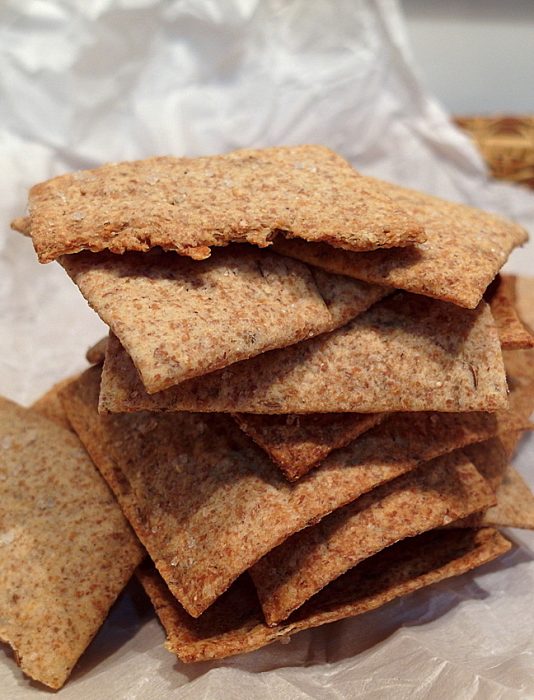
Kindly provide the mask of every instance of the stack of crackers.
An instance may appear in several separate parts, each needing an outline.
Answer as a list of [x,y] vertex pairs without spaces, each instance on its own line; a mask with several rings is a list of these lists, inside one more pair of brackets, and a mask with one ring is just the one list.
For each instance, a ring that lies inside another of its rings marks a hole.
[[32,239],[40,262],[58,261],[111,332],[87,354],[92,367],[55,387],[29,410],[0,401],[0,493],[7,506],[1,518],[0,637],[12,646],[25,673],[53,688],[60,687],[132,574],[137,573],[167,633],[167,647],[185,662],[213,659],[256,649],[301,630],[371,610],[427,585],[478,567],[509,550],[511,543],[495,528],[503,526],[534,528],[534,496],[509,461],[534,406],[534,340],[531,330],[534,281],[497,275],[512,250],[528,238],[520,226],[499,217],[364,176],[327,148],[300,145],[193,159],[165,157],[112,165],[58,177],[31,188],[28,215],[12,226]]

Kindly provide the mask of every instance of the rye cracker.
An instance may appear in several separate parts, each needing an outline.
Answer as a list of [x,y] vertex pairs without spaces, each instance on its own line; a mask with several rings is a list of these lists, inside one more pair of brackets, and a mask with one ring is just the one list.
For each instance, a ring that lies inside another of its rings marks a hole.
[[128,355],[116,340],[110,337],[103,372],[100,402],[101,412],[156,411],[194,411],[273,414],[350,412],[363,413],[431,410],[449,412],[483,410],[494,411],[507,405],[506,380],[498,334],[488,306],[483,301],[476,310],[468,310],[419,296],[399,292],[380,301],[368,311],[334,332],[279,350],[269,352],[203,377],[190,380],[158,394],[147,394]]
[[90,454],[113,490],[123,510],[173,593],[191,615],[198,616],[221,595],[238,576],[290,535],[379,485],[415,468],[419,463],[474,441],[486,439],[498,430],[498,418],[488,413],[451,414],[428,414],[393,416],[350,445],[328,456],[319,468],[294,484],[287,482],[275,465],[237,426],[230,416],[217,414],[168,413],[164,414],[144,413],[101,416],[97,411],[100,369],[94,366],[86,371],[77,382],[66,387],[62,395],[69,419]]
[[240,428],[260,446],[278,466],[289,480],[293,481],[302,477],[334,450],[345,446],[383,420],[387,414],[370,414],[336,413],[332,414],[270,415],[234,414],[233,416]]
[[59,381],[55,384],[43,395],[33,403],[31,407],[33,411],[37,412],[66,429],[70,431],[72,430],[70,423],[65,413],[60,394],[61,390],[71,382],[75,380],[77,376],[73,376]]
[[350,504],[333,512],[318,523],[297,533],[262,558],[250,571],[268,625],[279,623],[332,581],[360,562],[401,540],[417,535],[487,508],[496,502],[494,492],[460,449],[420,466],[415,470],[373,490]]
[[235,151],[224,155],[196,158],[159,157],[105,165],[99,168],[63,175],[33,186],[29,196],[30,232],[40,262],[48,262],[60,256],[85,250],[121,253],[129,250],[144,252],[156,246],[198,259],[209,258],[211,246],[223,246],[233,241],[251,243],[265,248],[278,232],[312,241],[324,241],[353,251],[407,245],[424,239],[423,227],[386,194],[388,185],[359,175],[344,159],[323,146],[304,145]]
[[330,271],[381,285],[386,285],[450,302],[469,308],[476,308],[486,289],[506,261],[513,248],[526,242],[528,235],[519,225],[500,217],[482,211],[388,183],[383,183],[384,189],[396,202],[411,213],[425,228],[426,240],[423,244],[404,249],[381,250],[359,253],[336,249],[324,243],[312,243],[301,240],[278,238],[274,247],[283,253]]
[[129,579],[144,555],[144,551],[121,512],[113,496],[75,435],[37,413],[2,398],[0,402],[0,496],[2,503],[0,522],[0,637],[13,648],[17,661],[26,675],[56,689],[63,685],[76,662],[102,624],[110,607]]
[[290,636],[298,632],[376,609],[398,598],[445,579],[463,574],[504,554],[511,548],[511,543],[495,530],[486,528],[479,530],[453,530],[427,533],[398,543],[361,563],[333,582],[299,609],[287,621],[270,628],[264,622],[254,589],[248,577],[242,576],[223,597],[199,619],[191,618],[178,603],[154,568],[148,566],[140,568],[138,575],[153,604],[167,635],[166,648],[185,662],[196,662],[222,658],[258,649],[277,640],[288,640]]
[[485,298],[490,305],[491,311],[496,323],[502,348],[506,350],[530,348],[534,347],[534,335],[522,322],[516,310],[516,277],[507,275],[498,275],[485,294]]
[[61,262],[88,302],[119,339],[133,361],[148,393],[153,393],[272,349],[286,346],[336,328],[364,311],[388,292],[385,288],[318,271],[315,278],[308,266],[295,260],[249,246],[237,245],[215,251],[207,261],[195,261],[171,252],[129,253],[120,256],[109,253],[82,253],[62,257]]

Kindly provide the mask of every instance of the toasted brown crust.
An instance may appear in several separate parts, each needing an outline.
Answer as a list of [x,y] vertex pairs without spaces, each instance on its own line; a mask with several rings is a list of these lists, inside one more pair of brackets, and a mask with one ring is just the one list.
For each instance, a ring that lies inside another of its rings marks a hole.
[[294,484],[289,484],[264,453],[241,432],[230,417],[219,414],[170,413],[166,414],[143,413],[99,416],[97,409],[100,368],[92,367],[63,391],[65,407],[72,424],[118,498],[124,511],[172,592],[192,615],[199,616],[244,571],[290,535],[375,487],[412,469],[419,463],[474,441],[486,439],[498,431],[498,418],[485,413],[451,414],[415,414],[391,417],[350,445],[330,455],[319,468]]
[[106,337],[102,338],[96,343],[87,350],[86,355],[86,359],[89,364],[95,365],[102,364],[104,361],[108,338]]
[[358,254],[335,249],[325,244],[279,238],[275,241],[275,248],[283,253],[330,271],[378,284],[387,285],[472,308],[477,306],[487,288],[506,260],[513,248],[526,242],[528,235],[524,229],[512,222],[476,209],[387,183],[382,183],[384,190],[425,227],[426,242],[422,245],[404,249],[375,251]]
[[388,293],[387,289],[318,271],[315,278],[307,265],[285,257],[246,245],[233,245],[225,249],[218,249],[207,261],[194,261],[171,252],[129,253],[120,256],[109,253],[82,253],[62,257],[61,262],[88,302],[121,341],[134,363],[147,391],[153,393],[177,384],[189,378],[205,374],[272,349],[286,346],[336,328],[364,311]]
[[420,296],[398,293],[379,302],[368,311],[334,332],[236,364],[207,376],[191,380],[154,395],[147,394],[127,354],[112,337],[108,345],[101,386],[100,407],[103,412],[180,410],[263,414],[348,412],[367,413],[432,410],[450,412],[477,410],[495,411],[507,404],[506,378],[498,335],[488,306],[483,301],[476,310],[468,310]]
[[144,160],[104,165],[99,168],[60,176],[34,186],[29,195],[30,231],[40,262],[48,262],[62,255],[87,250],[96,252],[107,249],[115,253],[146,251],[156,246],[198,259],[209,258],[211,246],[223,246],[233,241],[266,246],[279,231],[308,240],[325,241],[354,251],[411,244],[425,239],[422,226],[415,222],[385,193],[383,183],[358,175],[340,156],[321,146],[305,145],[236,151],[225,155],[196,158],[155,157]]
[[498,275],[485,294],[485,298],[490,305],[491,311],[496,323],[502,349],[506,350],[530,348],[534,347],[534,336],[531,332],[522,322],[515,307],[516,301],[516,276]]
[[167,635],[166,647],[184,662],[195,662],[221,658],[258,649],[277,640],[282,640],[297,632],[376,609],[395,599],[442,580],[465,573],[502,555],[511,548],[511,543],[495,530],[486,528],[479,530],[453,530],[427,533],[401,542],[362,562],[325,588],[291,616],[287,621],[271,628],[264,623],[254,590],[248,578],[243,577],[208,611],[198,619],[191,618],[176,601],[154,568],[144,567],[138,571],[138,575],[153,604]]
[[401,540],[441,526],[485,509],[496,503],[495,493],[460,449],[419,466],[417,469],[374,490],[324,518],[316,525],[297,533],[262,558],[250,571],[256,588],[266,621],[269,626],[283,620],[326,585],[365,559]]
[[63,685],[77,660],[103,622],[111,605],[126,584],[144,555],[144,551],[122,514],[115,500],[75,435],[35,412],[0,397],[0,497],[2,505],[0,518],[0,639],[10,644],[23,671],[30,677],[56,689]]
[[324,459],[331,451],[345,446],[383,420],[387,414],[362,414],[339,413],[335,414],[268,415],[232,414],[241,429],[259,445],[281,469],[290,482],[301,478]]
[[61,390],[71,382],[75,380],[77,376],[73,376],[59,381],[55,384],[43,395],[32,404],[32,410],[53,421],[67,430],[72,431],[71,425],[65,413],[60,394]]

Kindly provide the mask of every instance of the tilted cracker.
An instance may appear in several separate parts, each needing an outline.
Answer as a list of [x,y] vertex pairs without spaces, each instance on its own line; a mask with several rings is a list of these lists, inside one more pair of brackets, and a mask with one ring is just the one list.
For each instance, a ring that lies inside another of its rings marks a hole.
[[420,466],[416,469],[364,495],[352,503],[331,513],[318,523],[295,534],[265,556],[250,569],[267,624],[272,625],[284,620],[295,610],[328,584],[365,559],[403,539],[414,536],[487,508],[496,503],[493,491],[474,466],[461,451],[457,450]]
[[123,510],[173,593],[191,615],[198,616],[244,571],[290,535],[375,487],[412,469],[419,463],[474,441],[486,439],[498,431],[498,417],[489,413],[449,414],[416,414],[393,416],[349,445],[328,456],[319,468],[294,484],[288,483],[267,456],[246,437],[231,418],[222,414],[146,413],[100,416],[97,411],[100,368],[92,367],[76,383],[68,386],[62,394],[69,419],[117,497]]
[[487,510],[481,518],[479,524],[483,526],[490,525],[498,527],[510,527],[534,530],[534,495],[528,485],[517,471],[510,465],[504,473],[504,477],[496,492],[497,504]]
[[534,277],[516,276],[515,305],[519,316],[524,323],[528,326],[531,331],[534,331]]
[[315,414],[258,415],[241,413],[233,415],[239,427],[263,449],[291,481],[301,478],[335,449],[343,447],[382,421],[388,414],[359,414],[355,413]]
[[59,688],[64,684],[74,665],[104,621],[110,607],[127,582],[144,555],[144,551],[121,512],[113,496],[75,435],[35,412],[0,398],[0,566],[0,638],[11,646],[24,673],[52,688]]
[[534,347],[534,336],[522,322],[515,308],[516,298],[516,277],[507,275],[498,275],[486,292],[485,298],[490,305],[491,311],[496,323],[502,348],[506,350],[528,348]]
[[501,350],[496,328],[488,306],[483,301],[476,310],[468,310],[415,295],[399,293],[378,302],[367,312],[334,332],[236,364],[204,377],[193,379],[154,395],[146,393],[131,361],[116,339],[110,338],[104,366],[99,408],[104,412],[180,410],[263,414],[348,412],[369,413],[430,410],[452,412],[478,410],[492,411],[504,407],[507,401],[506,381]]
[[89,364],[101,364],[104,362],[107,343],[108,338],[106,337],[102,338],[89,348],[86,353],[86,359]]
[[325,588],[291,616],[286,622],[270,628],[265,624],[250,580],[243,575],[215,605],[198,619],[191,618],[178,603],[154,568],[143,567],[138,571],[138,575],[153,604],[167,635],[166,648],[185,662],[196,662],[222,658],[258,649],[277,640],[283,640],[298,632],[376,609],[395,599],[445,579],[463,574],[504,554],[511,548],[511,543],[495,530],[486,528],[479,530],[453,530],[429,533],[405,540],[362,562]]
[[513,248],[526,242],[528,235],[519,225],[500,217],[482,211],[388,183],[383,183],[384,190],[401,206],[411,213],[425,228],[426,240],[423,244],[405,249],[385,250],[357,253],[336,249],[323,243],[311,243],[279,237],[275,242],[275,248],[283,253],[330,271],[378,284],[387,285],[472,308],[478,305],[486,289],[505,262]]
[[70,423],[65,413],[60,395],[61,390],[71,382],[75,380],[77,376],[73,376],[59,381],[55,384],[43,395],[32,404],[32,410],[53,421],[67,430],[72,431]]
[[[249,246],[240,245],[218,250],[207,260],[198,262],[171,252],[129,253],[120,256],[109,253],[82,253],[62,257],[61,262],[90,305],[111,328],[132,359],[147,391],[153,393],[177,384],[191,377],[199,376],[274,348],[283,347],[337,327],[365,310],[389,291],[384,288],[357,282],[341,276],[317,272],[317,280],[325,287],[326,303],[310,269],[300,262]],[[335,316],[330,313],[329,306],[333,308]]]
[[128,250],[146,251],[156,246],[198,259],[208,258],[211,246],[223,246],[233,241],[266,246],[279,231],[311,241],[325,241],[354,251],[411,244],[424,239],[422,227],[385,193],[386,186],[382,183],[360,175],[340,156],[322,146],[304,145],[237,151],[223,155],[198,158],[157,157],[139,161],[117,163],[60,176],[34,186],[29,195],[30,231],[40,262],[48,262],[63,254],[86,250],[122,253]]

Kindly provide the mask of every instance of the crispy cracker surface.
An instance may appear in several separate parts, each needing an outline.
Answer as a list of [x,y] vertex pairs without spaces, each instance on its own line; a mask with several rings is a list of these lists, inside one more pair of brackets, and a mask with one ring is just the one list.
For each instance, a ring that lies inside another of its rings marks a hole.
[[265,556],[250,570],[267,623],[271,625],[283,620],[326,585],[363,560],[401,540],[441,526],[489,507],[496,503],[493,491],[474,466],[461,451],[457,450],[420,466],[416,469],[366,494],[355,501],[325,517],[316,525],[298,532]]
[[68,386],[62,394],[69,418],[93,459],[114,491],[124,511],[172,592],[191,615],[198,616],[221,595],[238,576],[290,535],[375,487],[412,469],[419,463],[473,441],[487,439],[499,429],[496,415],[484,413],[394,416],[364,435],[354,443],[331,454],[319,468],[294,484],[288,483],[266,455],[240,431],[231,418],[220,414],[169,413],[165,414],[144,413],[101,416],[97,411],[100,369],[93,366],[76,383]]
[[327,270],[378,284],[387,285],[472,308],[478,305],[486,289],[505,262],[513,248],[527,241],[528,235],[520,226],[503,218],[476,209],[387,183],[382,183],[385,192],[401,206],[411,213],[425,228],[426,240],[423,244],[409,248],[356,253],[335,249],[325,244],[279,238],[274,245],[281,252]]
[[368,414],[338,413],[334,414],[268,415],[234,414],[233,416],[240,428],[260,446],[280,468],[288,479],[293,481],[302,477],[334,450],[347,445],[359,436],[379,423],[385,418],[387,414]]
[[485,526],[489,525],[497,527],[510,527],[534,530],[534,494],[518,472],[510,465],[505,472],[501,483],[496,491],[497,504],[487,510],[481,519],[480,524]]
[[[337,327],[365,310],[389,291],[384,288],[357,282],[346,277],[317,272],[318,286],[309,268],[303,263],[246,245],[238,245],[215,251],[208,260],[194,261],[171,252],[129,253],[120,256],[109,253],[82,253],[62,257],[61,262],[88,302],[119,339],[132,359],[147,391],[153,393],[274,348],[283,347]],[[320,287],[324,289],[327,302],[323,299]]]
[[107,343],[108,338],[106,337],[102,338],[89,348],[86,353],[86,359],[89,364],[94,365],[102,364],[104,362]]
[[507,275],[498,275],[485,294],[485,299],[489,302],[492,314],[495,320],[501,344],[503,350],[534,348],[534,336],[522,322],[515,307],[516,301],[516,277]]
[[362,562],[325,588],[297,611],[285,622],[270,628],[264,623],[254,590],[248,578],[243,577],[208,611],[198,619],[191,618],[176,601],[154,568],[145,567],[139,570],[138,575],[152,601],[167,634],[166,647],[186,663],[221,658],[257,649],[277,640],[282,640],[297,632],[373,610],[395,599],[442,580],[463,574],[500,556],[510,549],[511,543],[495,530],[486,528],[479,530],[455,530],[427,533],[405,540]]
[[431,410],[449,412],[480,410],[495,411],[507,404],[506,378],[498,335],[489,308],[483,301],[476,310],[461,309],[453,305],[399,292],[379,302],[368,311],[334,332],[279,350],[273,351],[153,395],[146,393],[131,361],[116,339],[110,338],[104,366],[99,406],[103,412],[181,410],[264,414],[349,412],[366,413]]
[[110,607],[142,559],[144,552],[108,488],[75,435],[31,410],[22,408],[5,399],[0,399],[0,586],[0,639],[9,643],[22,670],[33,679],[56,689],[63,685],[75,664],[103,622]]
[[40,262],[48,262],[63,254],[86,250],[122,253],[128,250],[146,251],[156,246],[198,259],[208,258],[211,246],[222,246],[234,241],[266,246],[279,231],[311,241],[325,241],[354,251],[411,244],[425,239],[421,224],[415,223],[386,192],[383,183],[359,175],[340,156],[321,146],[305,145],[237,151],[220,156],[193,158],[156,157],[145,160],[104,165],[100,168],[64,175],[34,186],[29,195],[30,231]]
[[32,410],[37,412],[66,429],[70,431],[72,430],[70,423],[65,413],[60,395],[61,390],[71,382],[76,379],[76,375],[59,381],[55,384],[31,406]]

